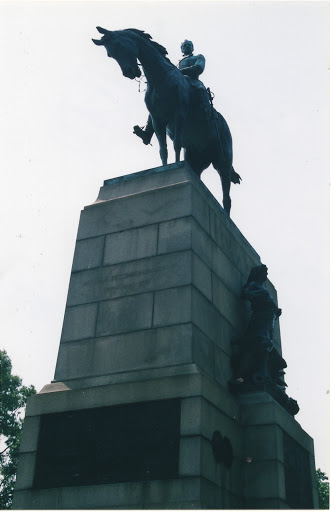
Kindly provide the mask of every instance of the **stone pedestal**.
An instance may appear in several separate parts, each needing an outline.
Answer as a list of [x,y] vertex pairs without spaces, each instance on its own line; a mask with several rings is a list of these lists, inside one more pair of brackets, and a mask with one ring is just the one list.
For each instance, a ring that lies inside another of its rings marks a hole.
[[[239,298],[242,285],[246,282],[251,267],[260,264],[260,258],[199,179],[184,162],[106,181],[95,203],[85,208],[81,215],[54,381],[28,400],[13,508],[29,509],[170,508],[316,508],[313,443],[293,417],[265,392],[234,396],[229,392],[231,341],[243,332],[249,315],[247,307]],[[274,337],[275,348],[282,353],[278,325]],[[269,290],[276,300],[276,291],[268,281]]]

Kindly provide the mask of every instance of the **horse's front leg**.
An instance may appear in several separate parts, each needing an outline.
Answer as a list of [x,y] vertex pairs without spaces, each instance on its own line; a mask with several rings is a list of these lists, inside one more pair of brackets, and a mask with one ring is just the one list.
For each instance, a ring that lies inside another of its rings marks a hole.
[[162,163],[163,166],[167,165],[168,155],[167,145],[166,138],[166,124],[153,121],[154,130],[158,140],[159,144],[159,151]]
[[223,206],[226,213],[230,216],[231,202],[230,194],[231,178],[231,170],[228,172],[220,172],[221,181],[222,185],[223,197]]
[[183,127],[183,120],[181,117],[177,117],[175,121],[175,133],[173,142],[174,146],[175,156],[175,161],[178,162],[180,161],[180,153],[183,146],[182,147]]

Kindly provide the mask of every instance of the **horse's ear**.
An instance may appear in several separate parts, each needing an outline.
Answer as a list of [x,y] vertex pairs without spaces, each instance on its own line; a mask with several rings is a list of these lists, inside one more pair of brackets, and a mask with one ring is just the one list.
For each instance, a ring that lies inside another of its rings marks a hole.
[[92,38],[92,40],[94,43],[95,44],[99,46],[103,45],[103,42],[101,40],[97,40]]
[[113,33],[110,31],[108,31],[108,30],[98,26],[99,27],[96,27],[99,33],[100,32],[102,34],[107,35],[105,34],[110,35]]

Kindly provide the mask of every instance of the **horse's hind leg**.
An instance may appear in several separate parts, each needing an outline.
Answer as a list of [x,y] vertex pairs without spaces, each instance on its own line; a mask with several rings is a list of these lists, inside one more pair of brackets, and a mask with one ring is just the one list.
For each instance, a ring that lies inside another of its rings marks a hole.
[[175,157],[175,161],[178,162],[180,161],[180,154],[182,147],[182,138],[181,133],[176,133],[176,135],[174,139],[174,145]]

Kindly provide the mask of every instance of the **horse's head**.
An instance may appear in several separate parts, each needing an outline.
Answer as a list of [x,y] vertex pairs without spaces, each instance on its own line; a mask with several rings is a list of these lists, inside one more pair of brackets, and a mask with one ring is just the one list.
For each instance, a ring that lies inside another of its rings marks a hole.
[[92,40],[96,45],[105,47],[107,51],[107,55],[117,61],[121,68],[123,75],[131,79],[137,78],[141,76],[141,72],[138,66],[137,57],[137,45],[134,39],[125,31],[109,31],[98,26],[97,29],[103,35],[100,40],[92,39]]

